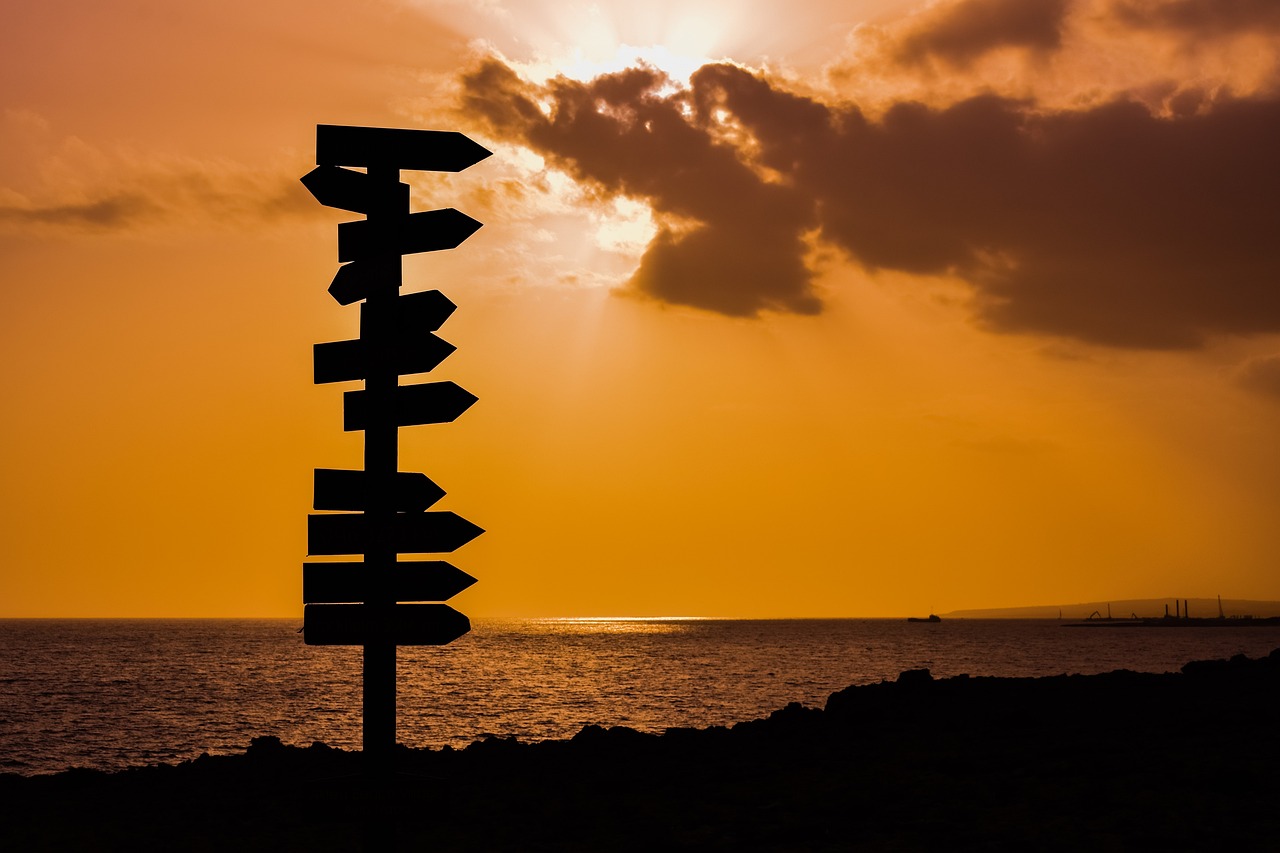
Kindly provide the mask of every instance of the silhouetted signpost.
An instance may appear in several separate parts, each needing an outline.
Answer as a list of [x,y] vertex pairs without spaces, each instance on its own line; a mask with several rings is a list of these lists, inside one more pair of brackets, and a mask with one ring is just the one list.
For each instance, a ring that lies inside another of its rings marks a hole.
[[367,216],[338,226],[339,268],[328,291],[342,306],[360,302],[360,338],[314,345],[314,382],[364,381],[364,389],[344,393],[344,431],[364,431],[364,470],[316,469],[313,507],[323,513],[308,516],[308,554],[360,556],[362,561],[303,564],[304,634],[307,645],[363,645],[364,753],[383,767],[396,742],[396,646],[446,644],[470,631],[469,619],[443,602],[476,581],[447,562],[398,560],[399,553],[451,553],[484,531],[452,512],[428,511],[445,493],[424,474],[398,471],[398,428],[407,426],[453,422],[476,401],[476,397],[450,381],[400,385],[400,376],[431,371],[456,349],[433,334],[457,307],[438,291],[400,295],[402,255],[457,247],[482,225],[454,208],[411,213],[409,186],[399,180],[401,169],[460,172],[492,153],[458,132],[321,125],[317,126],[317,167],[301,180],[320,203]]

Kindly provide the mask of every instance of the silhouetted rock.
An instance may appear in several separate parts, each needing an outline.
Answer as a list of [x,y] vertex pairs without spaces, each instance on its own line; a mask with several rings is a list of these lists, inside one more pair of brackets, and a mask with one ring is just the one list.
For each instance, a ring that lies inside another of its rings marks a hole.
[[250,758],[261,758],[281,754],[286,748],[278,736],[259,736],[251,739],[246,755]]
[[1272,848],[1280,830],[1280,812],[1272,803],[1280,751],[1274,720],[1280,692],[1280,650],[1265,658],[1191,662],[1179,673],[1155,674],[1118,671],[1101,675],[1008,679],[962,676],[935,680],[927,670],[905,671],[897,680],[837,690],[821,710],[793,703],[759,720],[702,730],[673,728],[659,736],[624,727],[586,726],[570,740],[534,743],[489,735],[461,750],[396,749],[396,777],[367,780],[361,755],[315,743],[306,748],[287,746],[273,736],[255,738],[242,756],[205,756],[178,765],[138,768],[112,774],[80,770],[39,777],[0,776],[0,850],[150,850],[323,851],[429,849],[438,851],[861,850],[1015,850]]
[[906,687],[920,686],[931,683],[934,680],[929,669],[923,667],[922,669],[908,670],[900,673],[896,683],[901,686]]

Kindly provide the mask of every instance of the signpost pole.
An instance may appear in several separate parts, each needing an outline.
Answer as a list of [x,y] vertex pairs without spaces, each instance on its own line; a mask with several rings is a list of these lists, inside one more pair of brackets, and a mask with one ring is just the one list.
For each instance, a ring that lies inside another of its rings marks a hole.
[[[398,427],[394,416],[382,422],[373,417],[364,429],[364,467],[371,481],[367,514],[370,534],[364,557],[371,587],[365,606],[369,612],[368,625],[389,626],[395,602],[390,579],[397,557],[391,530],[395,512],[393,483],[398,469]],[[396,739],[396,645],[393,637],[370,637],[363,649],[363,750],[374,771],[388,772]],[[394,311],[402,276],[401,255],[389,246],[385,253],[373,259],[375,275],[364,307],[374,328],[385,327],[383,320]],[[400,380],[395,365],[375,354],[370,359],[365,386],[373,412],[391,412]],[[371,228],[392,225],[391,219],[408,215],[407,198],[404,210],[400,210],[396,193],[379,194],[379,204],[367,213]],[[373,186],[399,184],[399,169],[396,165],[369,165],[368,176]]]
[[342,264],[328,291],[342,306],[362,301],[359,339],[316,344],[314,351],[315,383],[364,381],[364,390],[344,392],[343,430],[364,432],[364,470],[316,469],[314,507],[322,512],[307,517],[309,555],[363,555],[362,562],[304,564],[304,632],[307,645],[361,645],[363,649],[363,748],[370,777],[389,782],[396,741],[397,645],[444,645],[470,631],[470,620],[445,604],[413,602],[448,600],[475,580],[446,562],[397,560],[400,553],[450,553],[484,531],[452,512],[426,512],[445,492],[423,474],[398,471],[398,428],[402,426],[451,422],[477,401],[475,396],[451,382],[400,384],[400,375],[429,372],[455,348],[432,334],[456,308],[441,292],[429,291],[401,295],[402,255],[456,248],[482,224],[452,208],[410,213],[410,186],[400,181],[400,170],[461,171],[491,153],[457,132],[321,125],[317,127],[317,167],[301,179],[320,203],[368,217],[338,225],[338,259]]

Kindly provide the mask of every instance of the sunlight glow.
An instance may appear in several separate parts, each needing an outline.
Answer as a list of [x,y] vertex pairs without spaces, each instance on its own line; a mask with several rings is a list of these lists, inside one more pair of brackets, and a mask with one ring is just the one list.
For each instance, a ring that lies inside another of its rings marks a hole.
[[584,82],[604,74],[614,73],[643,64],[657,69],[669,76],[675,85],[660,94],[667,94],[679,85],[685,84],[696,70],[706,64],[717,61],[702,53],[684,53],[662,45],[639,46],[620,44],[610,47],[609,52],[574,47],[567,55],[556,57],[543,57],[529,63],[514,63],[524,77],[535,83],[544,83],[557,75]]
[[650,207],[646,204],[624,197],[620,197],[613,200],[609,208],[592,212],[592,220],[595,225],[595,238],[597,246],[604,250],[639,256],[657,232]]
[[640,17],[633,8],[606,3],[593,3],[584,11],[579,7],[546,7],[545,37],[533,40],[535,54],[531,60],[519,64],[521,72],[532,82],[542,83],[557,76],[584,81],[643,63],[664,72],[678,85],[686,83],[693,72],[712,60],[725,32],[726,8],[717,6],[665,8]]

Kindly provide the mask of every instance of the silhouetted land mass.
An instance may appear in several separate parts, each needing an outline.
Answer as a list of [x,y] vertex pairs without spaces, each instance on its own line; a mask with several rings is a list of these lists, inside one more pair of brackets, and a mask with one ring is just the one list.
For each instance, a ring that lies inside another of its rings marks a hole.
[[1167,605],[1171,614],[1175,611],[1175,600],[1188,601],[1193,616],[1209,618],[1218,616],[1220,603],[1226,616],[1251,616],[1259,618],[1280,616],[1280,602],[1259,600],[1197,598],[1179,599],[1171,598],[1101,600],[1090,602],[1005,608],[969,609],[940,614],[947,619],[978,619],[1001,618],[1028,619],[1053,619],[1082,620],[1095,613],[1105,616],[1109,609],[1115,619],[1127,618],[1134,614],[1140,617],[1161,617]]
[[[1132,673],[1016,679],[958,677],[935,681],[926,670],[903,672],[896,681],[848,688],[831,695],[823,710],[791,705],[761,720],[701,730],[675,729],[660,735],[588,726],[569,741],[530,743],[492,737],[460,750],[398,750],[399,775],[382,787],[360,776],[362,755],[325,747],[293,748],[273,738],[256,738],[245,754],[113,773],[74,771],[39,777],[0,776],[0,848],[8,850],[139,850],[334,851],[368,849],[491,851],[992,850],[1186,850],[1273,849],[1280,832],[1275,796],[1280,764],[1277,701],[1280,691],[1280,648],[1265,658],[1187,663],[1178,674]],[[364,819],[381,815],[382,834],[370,837]]]

